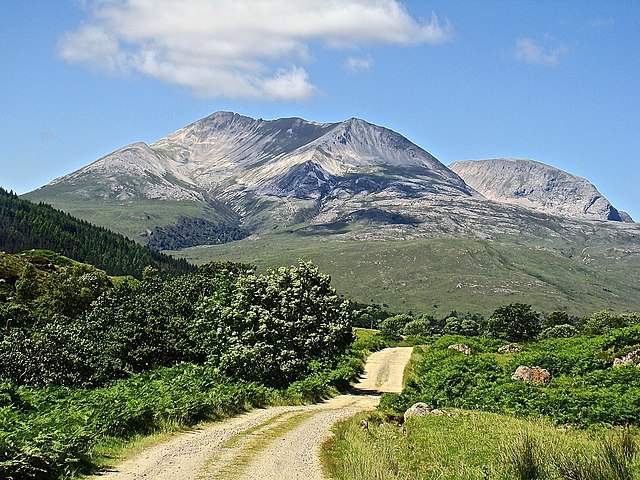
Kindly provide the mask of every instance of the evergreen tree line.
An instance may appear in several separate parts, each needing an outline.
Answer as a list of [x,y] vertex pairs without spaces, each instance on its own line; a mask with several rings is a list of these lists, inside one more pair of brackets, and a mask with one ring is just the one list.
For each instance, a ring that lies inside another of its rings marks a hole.
[[11,253],[32,249],[45,249],[52,250],[81,262],[92,264],[112,275],[133,275],[139,277],[146,266],[153,266],[162,271],[171,272],[186,272],[194,268],[183,259],[179,260],[151,249],[101,227],[93,225],[43,203],[37,204],[21,199],[16,194],[0,188],[0,250]]

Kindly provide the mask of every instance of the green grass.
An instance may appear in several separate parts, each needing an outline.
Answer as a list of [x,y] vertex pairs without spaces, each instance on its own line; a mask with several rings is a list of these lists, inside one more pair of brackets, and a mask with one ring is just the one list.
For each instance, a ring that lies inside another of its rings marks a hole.
[[[543,476],[528,478],[553,479],[572,478],[560,476],[551,466],[554,457],[577,458],[583,455],[589,458],[598,458],[601,446],[606,439],[616,438],[619,432],[600,430],[587,431],[558,428],[545,420],[527,420],[501,415],[473,411],[451,410],[452,416],[431,416],[413,419],[406,425],[406,433],[396,424],[383,422],[377,414],[361,414],[338,424],[334,429],[335,437],[324,446],[323,456],[329,472],[337,480],[475,480],[524,478],[517,476],[513,469],[511,449],[518,446],[525,434],[541,448],[535,455],[540,455],[549,472]],[[360,423],[364,418],[369,420],[369,430],[362,429]],[[633,472],[640,475],[640,468],[636,462]],[[617,477],[599,476],[600,480]],[[634,437],[638,440],[638,432],[634,432]]]
[[585,263],[582,257],[572,252],[581,245],[573,244],[571,252],[565,252],[560,245],[526,245],[508,242],[467,239],[426,239],[399,241],[343,241],[328,237],[302,237],[291,234],[273,234],[222,245],[196,247],[170,253],[196,263],[218,260],[253,262],[262,268],[291,264],[298,259],[311,260],[323,271],[330,274],[338,291],[360,302],[386,304],[399,311],[417,311],[444,314],[452,310],[490,313],[499,305],[517,302],[528,303],[541,310],[566,310],[574,314],[585,314],[601,309],[636,310],[640,308],[640,256],[630,254],[625,257],[613,247],[607,249],[605,243],[594,244],[590,249],[591,263]]
[[143,200],[126,201],[106,200],[96,200],[76,201],[55,197],[48,197],[40,198],[38,191],[26,195],[22,198],[36,202],[41,200],[76,217],[107,228],[113,231],[124,235],[131,239],[146,244],[144,234],[157,226],[164,226],[174,224],[181,216],[185,216],[215,220],[221,217],[215,209],[198,202],[188,201],[165,201]]

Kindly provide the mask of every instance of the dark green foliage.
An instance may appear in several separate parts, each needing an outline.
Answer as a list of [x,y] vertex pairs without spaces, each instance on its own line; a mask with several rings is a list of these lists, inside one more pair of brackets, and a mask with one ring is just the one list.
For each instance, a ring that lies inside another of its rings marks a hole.
[[184,272],[193,269],[185,260],[178,260],[145,247],[118,234],[75,218],[46,204],[35,204],[19,198],[0,187],[0,251],[13,253],[31,249],[50,249],[79,261],[89,263],[113,275],[131,275],[140,276],[144,267],[148,265],[153,265],[166,272]]
[[[358,357],[344,357],[335,370],[319,369],[310,376],[292,384],[284,390],[277,390],[253,383],[240,382],[222,377],[214,367],[182,364],[169,368],[161,368],[117,382],[111,386],[90,390],[51,387],[39,390],[0,385],[0,478],[13,480],[65,478],[90,469],[93,461],[93,447],[110,438],[127,438],[140,433],[149,433],[163,429],[168,425],[187,427],[204,420],[215,420],[244,411],[248,408],[265,406],[271,403],[298,403],[319,400],[330,394],[335,385],[346,385],[360,373],[363,364]],[[7,396],[11,396],[11,403],[6,403]]]
[[379,328],[381,322],[385,319],[393,315],[393,314],[386,309],[384,305],[374,304],[365,304],[351,301],[351,307],[353,311],[353,323],[354,327],[368,328],[371,329]]
[[182,362],[215,362],[229,375],[280,386],[285,385],[308,373],[310,362],[314,360],[333,361],[344,353],[352,341],[349,307],[330,286],[330,280],[308,264],[275,270],[261,276],[250,274],[251,265],[207,264],[196,272],[165,278],[147,270],[143,281],[124,280],[114,287],[103,274],[80,267],[69,267],[61,272],[40,297],[28,304],[26,313],[17,306],[0,308],[0,313],[9,327],[0,334],[0,376],[17,384],[40,385],[96,386],[159,366],[166,366]]
[[381,322],[380,327],[381,332],[384,337],[390,340],[399,340],[404,332],[405,327],[415,319],[411,316],[406,314],[401,314],[393,316],[387,318]]
[[16,298],[20,303],[25,303],[35,299],[40,295],[40,287],[35,267],[31,264],[27,264],[22,273],[21,277],[15,284],[15,290]]
[[553,311],[543,316],[542,325],[543,328],[549,328],[561,325],[572,324],[574,323],[567,312],[561,311]]
[[14,324],[0,339],[0,371],[4,377],[17,383],[31,385],[46,385],[50,384],[94,386],[160,365],[170,365],[181,361],[202,362],[208,358],[210,351],[207,323],[196,320],[196,307],[204,298],[222,291],[236,281],[236,277],[221,266],[208,265],[200,272],[165,278],[147,273],[143,282],[125,280],[114,288],[105,276],[97,271],[87,271],[85,267],[73,267],[62,272],[51,285],[46,295],[29,305],[31,319],[21,328]]
[[586,333],[597,334],[603,334],[615,329],[627,327],[636,324],[640,324],[640,313],[625,313],[621,314],[608,311],[601,311],[593,314],[587,318],[584,326]]
[[445,325],[443,330],[445,334],[451,335],[455,335],[474,336],[479,335],[480,331],[480,324],[474,320],[468,319],[460,319],[456,317],[451,317],[446,320]]
[[488,335],[497,338],[503,338],[512,341],[523,341],[532,339],[536,337],[540,331],[541,324],[539,314],[533,310],[530,305],[520,304],[510,304],[497,309],[488,320],[486,328]]
[[274,269],[261,276],[249,275],[242,277],[230,290],[221,292],[209,298],[200,311],[200,318],[209,332],[212,357],[219,364],[222,371],[230,375],[261,381],[271,385],[284,385],[306,373],[311,359],[334,359],[344,353],[353,340],[351,329],[351,310],[346,302],[339,297],[331,286],[329,277],[320,273],[312,264],[300,263],[295,267]]
[[[125,279],[114,286],[102,271],[63,260],[64,266],[51,266],[49,274],[37,269],[27,277],[40,279],[37,295],[25,295],[24,303],[0,302],[0,315],[6,326],[0,331],[0,479],[37,479],[66,478],[89,469],[94,461],[94,447],[112,438],[125,439],[136,434],[189,425],[234,414],[252,406],[317,401],[348,385],[363,371],[363,345],[348,351],[351,343],[351,309],[330,286],[330,280],[309,263],[273,271],[261,276],[254,275],[249,264],[211,263],[194,272],[167,278],[151,267],[144,270],[143,280]],[[264,384],[278,385],[277,390]]]
[[[392,415],[399,415],[414,402],[422,401],[440,408],[455,407],[521,415],[548,416],[557,422],[583,425],[600,424],[617,425],[638,425],[640,417],[640,370],[634,367],[612,368],[612,357],[618,349],[626,350],[640,338],[640,328],[631,327],[613,332],[606,336],[590,337],[554,338],[527,344],[522,352],[508,355],[495,354],[501,342],[477,337],[442,337],[423,350],[405,390],[400,396],[383,399],[382,405],[390,409]],[[548,387],[542,387],[512,380],[511,376],[518,365],[539,366],[548,369],[554,377]],[[467,356],[446,349],[452,343],[464,343],[470,346],[474,354]]]
[[154,228],[150,236],[147,244],[149,247],[159,251],[166,250],[177,250],[189,247],[201,245],[214,245],[221,244],[242,239],[248,236],[249,232],[237,226],[218,222],[214,222],[200,218],[194,218],[181,216],[174,225],[164,226],[158,226]]
[[428,320],[421,316],[420,318],[410,321],[404,326],[403,330],[403,334],[409,336],[428,336],[432,334],[432,324]]

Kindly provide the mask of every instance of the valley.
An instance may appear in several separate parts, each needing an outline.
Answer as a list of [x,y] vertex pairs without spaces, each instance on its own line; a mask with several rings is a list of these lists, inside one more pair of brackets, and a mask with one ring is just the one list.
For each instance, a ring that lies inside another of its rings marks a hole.
[[589,239],[569,246],[562,242],[528,243],[511,240],[496,241],[458,238],[434,238],[388,241],[360,240],[336,240],[331,237],[290,234],[272,234],[221,245],[196,247],[170,253],[175,256],[197,264],[213,260],[248,261],[264,269],[299,259],[312,261],[332,276],[333,284],[351,298],[364,303],[382,303],[397,311],[432,312],[443,315],[453,310],[490,313],[496,305],[515,302],[530,303],[542,310],[566,310],[579,315],[606,308],[634,310],[640,308],[640,248],[631,241],[615,249],[604,240]]

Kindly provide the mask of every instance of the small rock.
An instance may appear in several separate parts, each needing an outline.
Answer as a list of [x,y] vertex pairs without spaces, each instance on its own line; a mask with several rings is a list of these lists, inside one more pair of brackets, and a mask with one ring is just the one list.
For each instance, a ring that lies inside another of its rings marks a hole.
[[471,353],[471,348],[468,346],[464,344],[453,344],[448,346],[448,349],[454,350],[462,353],[466,355],[470,355]]
[[521,351],[522,349],[520,345],[516,343],[510,343],[500,347],[498,350],[498,353],[516,353]]
[[633,351],[628,354],[621,357],[615,359],[613,366],[616,367],[621,367],[629,365],[634,365],[640,367],[640,349],[636,349],[638,350]]
[[421,402],[418,402],[411,406],[404,414],[404,420],[405,422],[412,417],[416,417],[428,415],[434,410],[432,406]]
[[547,385],[551,379],[551,375],[548,370],[538,367],[519,366],[516,370],[512,376],[512,379],[526,382],[531,383],[537,385]]
[[360,422],[360,425],[361,429],[366,430],[368,430],[369,426],[368,421],[364,419]]

